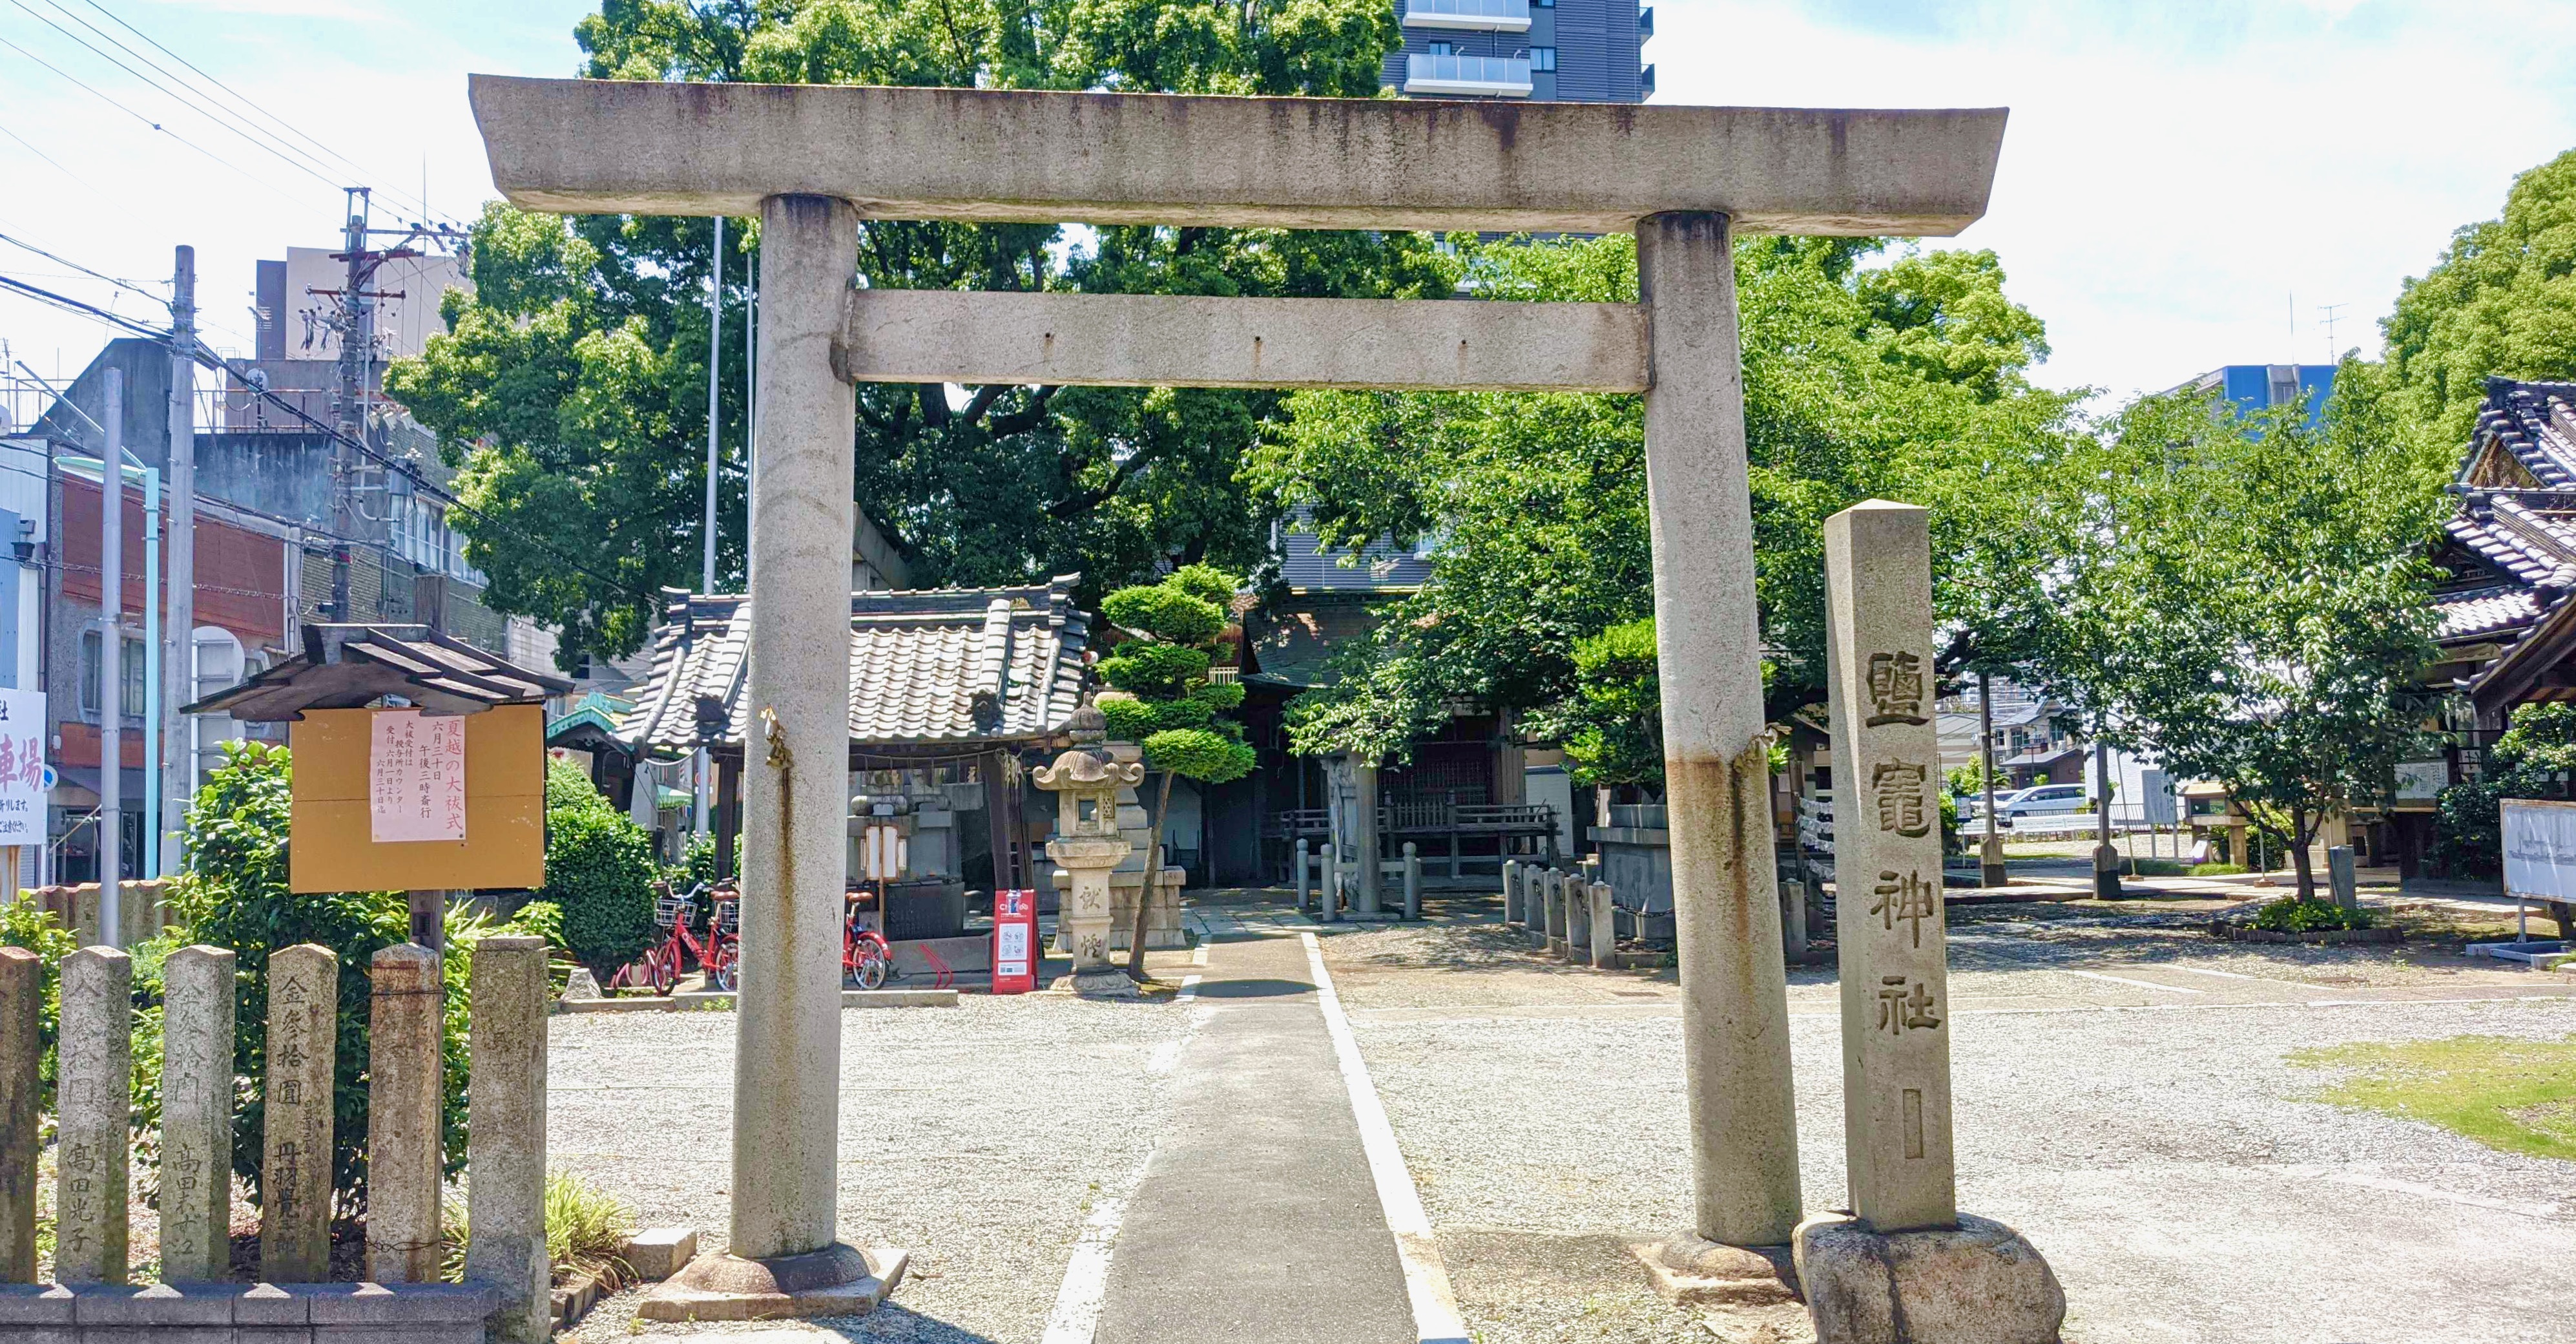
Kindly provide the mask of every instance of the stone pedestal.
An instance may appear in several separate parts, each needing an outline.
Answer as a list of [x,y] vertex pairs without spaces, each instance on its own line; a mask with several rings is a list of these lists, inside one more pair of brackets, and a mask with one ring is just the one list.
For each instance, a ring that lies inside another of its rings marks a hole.
[[371,959],[372,1005],[370,1039],[367,1259],[369,1276],[381,1283],[424,1283],[438,1280],[443,1250],[440,1237],[442,1064],[440,1031],[444,1004],[439,954],[425,945],[406,943],[378,950]]
[[892,1248],[858,1249],[837,1243],[821,1251],[756,1261],[727,1254],[704,1254],[652,1290],[638,1306],[639,1319],[665,1322],[718,1321],[857,1316],[881,1306],[900,1281],[907,1267],[908,1253]]
[[160,1235],[161,1279],[169,1283],[213,1282],[229,1278],[236,1013],[235,952],[199,944],[172,952],[164,966]]
[[263,1095],[264,1157],[261,1187],[261,1275],[274,1284],[328,1282],[334,1131],[333,1089],[336,1053],[337,957],[329,948],[305,943],[274,952],[268,962],[267,1053]]
[[1073,970],[1070,987],[1075,993],[1093,997],[1131,997],[1137,993],[1135,983],[1111,959],[1115,907],[1110,894],[1110,870],[1130,849],[1125,839],[1077,838],[1051,839],[1046,852],[1064,869],[1069,879],[1059,917],[1072,952]]
[[1748,1248],[1713,1242],[1686,1231],[1660,1242],[1635,1244],[1630,1247],[1647,1268],[1651,1285],[1664,1299],[1689,1305],[1762,1307],[1794,1304],[1800,1300],[1797,1275],[1788,1246]]
[[[1146,922],[1146,947],[1150,950],[1180,949],[1189,946],[1181,919],[1180,896],[1186,877],[1184,868],[1166,865],[1156,876]],[[1112,953],[1123,953],[1128,947],[1134,927],[1136,903],[1145,890],[1142,869],[1112,871],[1109,876],[1110,905],[1109,944]],[[1065,889],[1070,874],[1058,875],[1059,890]]]
[[1795,1263],[1819,1344],[2058,1344],[2065,1308],[2064,1292],[2043,1257],[2012,1227],[1962,1214],[1952,1228],[1883,1233],[1840,1211],[1807,1218],[1792,1238]]
[[0,946],[0,1283],[34,1283],[36,1263],[35,1231],[40,1121],[42,1036],[41,957],[29,949]]
[[1075,744],[1051,765],[1032,772],[1031,779],[1039,788],[1058,794],[1058,824],[1045,852],[1062,868],[1059,930],[1073,957],[1073,973],[1065,987],[1085,996],[1132,997],[1137,993],[1135,982],[1111,962],[1113,915],[1111,875],[1135,849],[1122,813],[1135,805],[1120,803],[1143,777],[1143,764],[1119,759],[1104,743],[1105,720],[1096,707],[1086,705],[1073,716],[1068,729]]
[[58,1152],[55,1278],[58,1283],[126,1283],[129,1271],[128,1169],[131,1099],[131,962],[125,953],[106,947],[86,947],[64,958],[60,970],[60,1026],[58,1036]]

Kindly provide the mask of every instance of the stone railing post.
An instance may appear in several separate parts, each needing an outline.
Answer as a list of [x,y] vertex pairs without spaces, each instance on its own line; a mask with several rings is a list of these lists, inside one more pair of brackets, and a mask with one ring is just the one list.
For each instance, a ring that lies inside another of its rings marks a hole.
[[235,952],[198,944],[171,953],[164,965],[162,1104],[160,1177],[161,1279],[171,1283],[226,1281],[229,1277],[236,1026]]
[[1295,909],[1303,912],[1307,903],[1310,880],[1310,842],[1303,837],[1295,839],[1294,856],[1295,874],[1294,879]]
[[1589,964],[1590,950],[1592,886],[1578,873],[1569,877],[1567,889],[1567,927],[1562,954],[1565,960],[1578,964]]
[[1615,906],[1612,887],[1605,883],[1592,884],[1590,902],[1591,922],[1589,945],[1592,967],[1605,969],[1614,968],[1620,964],[1617,947]]
[[407,943],[377,950],[370,961],[371,996],[367,1258],[369,1276],[380,1283],[421,1283],[437,1281],[443,1252],[440,1228],[443,982],[440,955],[425,945]]
[[1519,883],[1520,865],[1517,861],[1506,859],[1501,863],[1501,877],[1503,892],[1503,917],[1507,928],[1522,923]]
[[1546,920],[1544,931],[1545,945],[1551,955],[1563,956],[1569,936],[1569,908],[1574,877],[1564,870],[1551,869],[1548,878]]
[[1637,225],[1640,288],[1650,330],[1645,437],[1670,829],[1697,1236],[1740,1247],[1785,1244],[1802,1211],[1784,967],[1774,886],[1768,731],[1763,706],[1734,263],[1729,219],[1712,211],[1652,214]]
[[128,1275],[128,1173],[131,1101],[131,961],[124,952],[95,945],[70,954],[61,963],[57,1101],[59,1165],[57,1175],[55,1281],[62,1283],[125,1283]]
[[335,1139],[334,1106],[338,972],[337,955],[325,946],[302,944],[275,951],[268,961],[266,1076],[263,1081],[264,1156],[261,1186],[261,1275],[272,1283],[328,1282]]
[[1415,842],[1409,841],[1403,843],[1404,918],[1410,921],[1421,919],[1421,862]]
[[542,938],[512,935],[484,937],[471,952],[469,1007],[468,1277],[498,1285],[504,1303],[491,1328],[501,1344],[542,1344],[551,1338],[550,1265],[545,1246],[543,1195],[547,1157],[546,1105],[547,1007],[546,946]]
[[0,946],[0,1283],[32,1283],[36,1272],[36,1202],[40,1129],[42,1029],[42,958],[33,950]]
[[1328,841],[1324,848],[1323,878],[1318,903],[1318,917],[1322,922],[1330,923],[1338,921],[1342,897],[1341,880],[1340,847],[1337,841]]

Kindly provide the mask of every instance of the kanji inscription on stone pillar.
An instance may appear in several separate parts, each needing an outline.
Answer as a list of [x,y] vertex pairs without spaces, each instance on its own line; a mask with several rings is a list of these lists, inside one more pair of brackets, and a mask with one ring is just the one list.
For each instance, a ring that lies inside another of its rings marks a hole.
[[1881,1232],[1952,1226],[1956,1217],[1950,1118],[1949,1024],[1940,850],[1938,746],[1929,714],[1932,626],[1927,513],[1916,507],[1871,500],[1828,519],[1826,534],[1828,668],[1835,775],[1860,784],[1860,798],[1835,836],[1847,1159],[1853,1211]]
[[329,1279],[329,1221],[333,1193],[334,1103],[338,969],[335,953],[319,945],[301,944],[276,951],[268,960],[267,1053],[264,1097],[264,1158],[261,1201],[262,1278],[275,1283],[320,1283]]

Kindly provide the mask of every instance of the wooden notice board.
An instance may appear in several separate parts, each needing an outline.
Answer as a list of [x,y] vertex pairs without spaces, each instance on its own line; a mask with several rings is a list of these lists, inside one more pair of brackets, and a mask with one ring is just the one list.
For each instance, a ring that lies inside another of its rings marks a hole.
[[465,716],[465,839],[376,843],[371,838],[369,757],[372,719],[378,709],[308,710],[290,725],[292,772],[290,890],[297,892],[510,888],[535,888],[544,884],[544,712],[542,704],[501,706]]

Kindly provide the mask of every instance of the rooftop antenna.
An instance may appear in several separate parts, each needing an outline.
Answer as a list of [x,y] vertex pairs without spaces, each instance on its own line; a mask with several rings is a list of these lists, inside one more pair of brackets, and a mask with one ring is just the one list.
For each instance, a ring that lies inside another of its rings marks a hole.
[[2323,319],[2328,328],[2328,343],[2327,362],[2331,364],[2339,361],[2339,347],[2335,340],[2335,328],[2339,319],[2337,311],[2348,303],[2321,305],[2319,310],[2323,315]]

